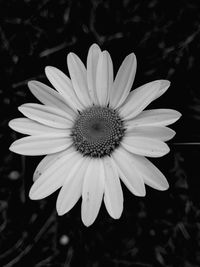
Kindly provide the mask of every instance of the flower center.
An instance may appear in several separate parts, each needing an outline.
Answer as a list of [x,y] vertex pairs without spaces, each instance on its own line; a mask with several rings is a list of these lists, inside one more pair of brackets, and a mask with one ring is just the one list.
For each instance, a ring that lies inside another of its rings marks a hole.
[[81,152],[84,156],[97,157],[102,157],[111,154],[114,149],[119,145],[124,135],[125,130],[124,125],[122,120],[119,116],[116,110],[106,107],[94,106],[86,109],[78,115],[74,123],[71,134],[73,141],[73,143],[77,151]]

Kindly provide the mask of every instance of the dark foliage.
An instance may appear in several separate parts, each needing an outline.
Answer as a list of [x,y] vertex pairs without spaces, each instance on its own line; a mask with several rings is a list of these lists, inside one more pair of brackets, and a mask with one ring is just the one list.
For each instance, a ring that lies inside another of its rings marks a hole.
[[[193,0],[164,1],[152,0],[117,0],[113,1],[93,0],[88,1],[74,0],[0,0],[0,114],[1,120],[0,209],[0,266],[7,267],[42,267],[47,266],[62,267],[160,267],[200,267],[200,173],[199,169],[200,147],[200,96],[199,84],[200,62],[200,2]],[[164,193],[148,188],[146,198],[134,197],[124,186],[125,205],[122,218],[116,222],[110,218],[103,207],[95,223],[89,228],[84,227],[80,219],[80,202],[66,216],[58,217],[55,210],[56,193],[42,201],[31,201],[27,196],[32,183],[32,174],[40,159],[36,157],[25,157],[9,152],[8,148],[11,143],[20,136],[6,126],[9,120],[21,116],[17,109],[20,104],[37,101],[28,90],[27,81],[34,79],[47,83],[44,73],[44,66],[53,65],[67,73],[66,56],[70,51],[76,52],[85,62],[89,46],[95,42],[111,53],[116,71],[125,56],[132,51],[137,55],[138,68],[134,87],[156,79],[169,79],[172,83],[168,92],[154,103],[153,107],[178,109],[183,115],[180,121],[171,127],[177,131],[176,137],[170,144],[171,152],[163,158],[154,161],[166,176],[170,184],[170,189]]]

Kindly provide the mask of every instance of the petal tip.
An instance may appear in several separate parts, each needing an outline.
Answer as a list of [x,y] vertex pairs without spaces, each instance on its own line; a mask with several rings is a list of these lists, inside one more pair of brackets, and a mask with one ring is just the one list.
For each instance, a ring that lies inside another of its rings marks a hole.
[[28,81],[27,86],[28,84],[29,89],[31,89],[31,87],[35,86],[35,85],[37,81],[33,80],[29,80],[31,81]]
[[112,214],[112,218],[116,220],[119,220],[121,217],[123,209],[120,213],[116,214]]
[[182,115],[179,111],[175,111],[177,112],[177,116],[179,120],[182,116]]
[[39,199],[36,194],[31,190],[33,189],[30,189],[29,196],[30,199],[33,200],[38,200]]
[[8,128],[9,126],[12,130],[13,128],[13,120],[12,120],[8,122]]
[[60,201],[59,202],[57,198],[56,207],[56,209],[58,216],[62,216],[64,214]]
[[167,91],[171,84],[172,83],[168,80],[161,79],[163,80],[158,80],[160,83],[160,90],[161,92],[159,96],[157,97],[159,97]]
[[82,219],[83,224],[87,227],[91,226],[93,223],[94,222],[87,221]]
[[61,216],[65,214],[66,213],[57,207],[56,209],[57,211],[58,216]]
[[142,190],[137,192],[136,191],[133,193],[135,196],[140,197],[145,197],[146,195],[146,190]]
[[18,107],[18,110],[21,112],[23,105],[22,105]]
[[144,188],[144,191],[139,193],[137,196],[141,197],[145,197],[146,195],[146,190]]
[[[169,140],[175,138],[173,137],[177,134],[176,133],[175,131],[171,129],[171,135]],[[167,139],[167,141],[168,141],[168,140]]]
[[135,53],[132,52],[130,55],[134,60],[136,60],[136,56]]
[[34,183],[29,192],[29,198],[32,200],[39,200],[45,198],[43,197],[40,195],[39,195],[35,186],[35,183]]
[[90,46],[89,50],[90,49],[96,49],[101,50],[98,44],[94,43]]
[[48,78],[48,76],[53,70],[55,68],[51,66],[46,66],[44,70],[45,70],[45,73]]
[[[132,65],[132,66],[137,64],[137,59],[135,53],[133,53],[133,52],[129,54],[125,59],[129,60],[129,61]],[[135,67],[136,69],[136,66]]]
[[169,153],[170,151],[170,149],[168,145],[166,145],[166,149],[163,156]]
[[163,182],[156,187],[154,187],[150,186],[153,188],[160,191],[165,191],[169,189],[169,184],[167,180],[166,181],[166,177],[165,180],[161,181]]
[[179,111],[175,110],[171,110],[174,112],[174,119],[172,123],[174,123],[179,120],[182,116],[182,115]]
[[23,115],[24,109],[24,107],[25,109],[27,104],[22,104],[22,105],[18,107],[18,109]]
[[13,144],[11,144],[9,148],[9,149],[11,152],[15,152],[13,148]]
[[113,219],[118,220],[120,219],[121,215],[122,214],[113,216]]
[[162,79],[164,80],[160,80],[161,84],[161,86],[165,87],[169,87],[171,84],[172,83],[168,80]]
[[70,59],[71,61],[74,57],[76,55],[72,52],[71,52],[69,53],[68,53],[67,57],[67,61],[68,63]]
[[160,190],[161,191],[165,191],[169,189],[169,185],[168,182],[164,185],[163,186]]
[[17,141],[17,140],[11,144],[9,148],[10,151],[17,154],[23,155],[24,154],[19,151],[18,150],[17,148],[19,147],[15,144]]

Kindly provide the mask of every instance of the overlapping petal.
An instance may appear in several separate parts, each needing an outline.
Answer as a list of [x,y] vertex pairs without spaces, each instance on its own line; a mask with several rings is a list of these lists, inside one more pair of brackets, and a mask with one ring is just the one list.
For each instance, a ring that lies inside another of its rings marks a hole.
[[58,137],[58,136],[62,137],[64,136],[66,137],[70,135],[70,130],[68,129],[62,129],[51,127],[48,126],[37,122],[27,118],[16,118],[18,119],[14,119],[9,122],[9,127],[14,130],[23,134],[32,135],[42,135],[53,134]]
[[161,126],[140,126],[136,127],[132,127],[130,130],[127,126],[127,130],[126,135],[128,137],[140,137],[157,139],[163,141],[167,141],[173,138],[175,134],[175,131],[167,127]]
[[50,166],[44,172],[34,183],[29,193],[29,197],[34,200],[44,198],[56,191],[56,190],[62,186],[66,178],[66,176],[69,172],[72,166],[80,159],[80,155],[75,151],[71,149],[65,151],[65,155],[58,160]]
[[101,54],[101,51],[98,45],[97,44],[93,44],[90,48],[88,53],[87,62],[87,75],[88,91],[91,98],[94,104],[99,104],[97,96],[96,81],[97,70],[97,66],[100,54]]
[[58,137],[53,134],[48,134],[44,135],[40,135],[30,136],[19,139],[12,143],[10,147],[9,150],[18,154],[33,156],[38,155],[44,155],[58,152],[68,148],[72,143],[71,138],[62,136]]
[[70,171],[67,175],[63,185],[58,196],[56,205],[57,211],[59,215],[62,215],[69,211],[76,203],[79,199],[81,195],[82,191],[83,179],[89,163],[89,159],[81,157],[72,167]]
[[105,157],[103,160],[105,175],[105,184],[104,201],[106,208],[108,212],[112,218],[116,219],[120,218],[121,215],[123,210],[123,194],[122,190],[118,173],[116,168],[111,157]]
[[75,92],[71,81],[63,72],[58,69],[54,67],[49,66],[45,68],[45,72],[47,77],[51,83],[55,88],[62,96],[68,105],[75,111],[80,110],[84,107],[83,106],[80,102]]
[[68,129],[72,127],[73,122],[70,115],[67,118],[67,114],[61,110],[54,107],[31,103],[27,104],[23,104],[18,108],[21,113],[30,119],[46,125],[52,127],[64,129]]
[[155,80],[157,81],[150,82],[138,88],[133,90],[128,96],[126,100],[120,108],[119,111],[122,117],[127,120],[133,119],[135,117],[147,107],[155,98],[160,90],[162,90],[162,86],[166,87],[165,86],[165,83],[161,80]]
[[86,172],[85,174],[83,186],[82,198],[81,215],[83,223],[87,226],[90,226],[95,220],[98,214],[101,204],[103,196],[105,181],[105,176],[103,164],[101,160],[102,159],[99,159],[91,158]]
[[128,96],[132,86],[135,76],[137,63],[135,55],[132,53],[125,58],[119,69],[113,84],[110,91],[110,97],[109,102],[111,107],[116,108],[118,108],[125,100]]
[[60,109],[71,115],[73,119],[76,115],[76,114],[67,104],[64,100],[64,98],[56,91],[50,87],[40,82],[36,81],[30,81],[29,83],[28,81],[28,86],[33,95],[42,103],[48,106],[52,106]]
[[121,179],[127,187],[134,195],[139,196],[145,196],[146,192],[145,189],[144,182],[140,174],[134,166],[132,158],[130,153],[122,148],[123,147],[120,147],[114,151],[112,155],[112,157],[115,163],[115,167],[118,171],[118,174]]
[[146,110],[140,113],[138,116],[131,120],[127,120],[125,123],[125,126],[130,129],[134,128],[137,126],[166,126],[171,124],[177,121],[181,116],[181,115],[178,111],[171,109],[155,109],[151,110]]
[[159,170],[156,166],[152,164],[149,160],[142,156],[138,156],[134,154],[131,155],[131,156],[134,166],[141,175],[141,176],[146,184],[155,189],[160,190],[164,190],[168,189],[169,186],[167,181],[165,177]]
[[92,105],[92,100],[89,94],[87,83],[87,76],[86,69],[84,65],[80,59],[77,55],[73,53],[69,53],[67,57],[67,62],[70,75],[74,90],[75,90],[77,97],[78,95],[79,100],[85,108]]
[[169,151],[169,147],[164,142],[159,140],[159,139],[152,138],[140,136],[133,136],[135,137],[129,136],[125,136],[121,143],[123,147],[127,150],[132,153],[149,157],[161,157],[168,153]]
[[100,105],[105,106],[108,104],[109,97],[109,93],[113,82],[113,69],[111,57],[107,51],[103,51],[99,56],[98,61],[96,75],[96,90],[98,102]]

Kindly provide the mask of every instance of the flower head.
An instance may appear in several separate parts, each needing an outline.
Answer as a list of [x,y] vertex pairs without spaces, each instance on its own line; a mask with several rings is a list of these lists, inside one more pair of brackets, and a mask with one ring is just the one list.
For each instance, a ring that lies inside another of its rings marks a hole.
[[113,77],[113,67],[111,57],[107,51],[101,51],[97,45],[93,44],[89,50],[87,60],[87,70],[77,55],[70,53],[67,58],[68,69],[70,74],[70,78],[55,67],[46,67],[45,71],[48,79],[55,89],[37,81],[30,81],[28,85],[32,93],[43,104],[30,103],[20,106],[19,111],[27,117],[10,120],[9,126],[16,131],[30,136],[15,141],[9,148],[13,152],[25,155],[46,155],[37,167],[33,176],[34,183],[30,191],[30,199],[43,199],[61,187],[57,200],[56,208],[59,215],[63,215],[71,209],[82,195],[81,215],[83,223],[87,226],[91,225],[96,219],[103,199],[109,215],[115,219],[120,217],[123,210],[123,196],[120,179],[134,195],[145,196],[145,184],[159,190],[167,190],[168,182],[162,173],[145,157],[161,157],[169,152],[169,148],[165,142],[174,136],[175,132],[166,126],[178,120],[181,114],[175,110],[165,109],[144,110],[151,102],[162,95],[170,87],[170,82],[166,80],[158,80],[145,84],[130,92],[136,72],[136,58],[133,53],[127,56],[120,67],[114,80]]

